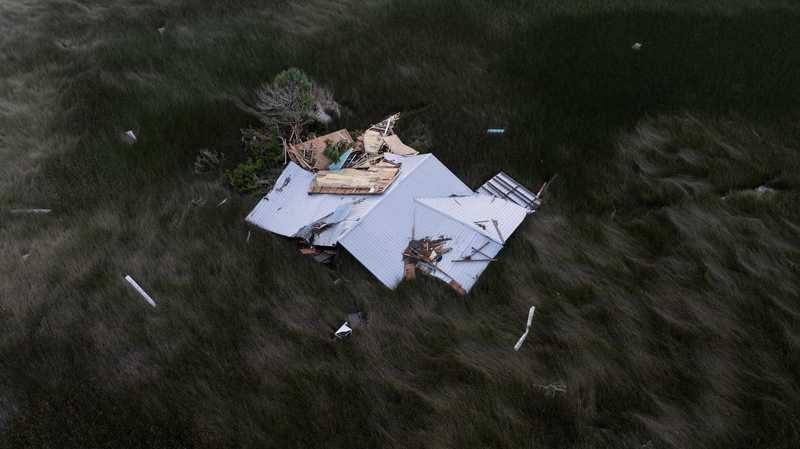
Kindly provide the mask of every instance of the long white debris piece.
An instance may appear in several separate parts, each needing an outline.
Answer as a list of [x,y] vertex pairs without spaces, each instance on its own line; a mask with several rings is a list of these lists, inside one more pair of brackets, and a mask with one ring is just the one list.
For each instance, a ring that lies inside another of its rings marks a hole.
[[156,303],[141,287],[130,275],[126,275],[124,279],[126,281],[149,303],[152,307],[156,307]]
[[47,214],[51,212],[51,209],[33,208],[31,209],[12,209],[9,211],[13,214]]
[[349,326],[349,322],[345,321],[339,328],[335,333],[335,336],[340,339],[351,335],[353,329]]
[[532,306],[529,311],[527,322],[526,329],[520,338],[515,345],[514,348],[515,351],[519,351],[529,332],[530,327],[531,327],[534,314],[535,310],[535,306]]

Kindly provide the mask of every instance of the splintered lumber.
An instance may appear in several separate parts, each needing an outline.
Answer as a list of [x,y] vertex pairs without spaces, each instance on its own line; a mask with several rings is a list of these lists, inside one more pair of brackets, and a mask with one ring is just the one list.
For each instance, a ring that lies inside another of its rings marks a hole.
[[308,193],[313,194],[319,193],[342,194],[381,194],[395,181],[401,166],[387,161],[383,161],[363,169],[347,168],[335,171],[320,170],[312,181]]
[[335,143],[343,140],[349,142],[353,141],[350,135],[346,129],[343,129],[300,143],[288,146],[287,151],[288,155],[295,163],[308,170],[322,170],[327,168],[332,162],[324,153],[328,141]]
[[381,148],[383,144],[383,138],[379,132],[374,130],[369,130],[364,133],[363,137],[364,147],[364,151],[368,154],[375,154],[379,153]]
[[395,113],[378,123],[371,125],[369,129],[379,132],[381,136],[386,136],[394,134],[393,127],[400,118],[400,113]]
[[404,279],[409,280],[414,280],[415,278],[416,265],[414,262],[408,261],[407,261],[404,266]]
[[[369,129],[362,136],[365,154],[379,154],[387,137],[394,135],[393,127],[401,115],[396,113],[375,124],[371,125]],[[395,153],[399,155],[404,153]],[[416,152],[412,154],[417,154]]]
[[383,141],[387,147],[389,152],[400,155],[406,156],[419,154],[419,152],[411,147],[404,144],[396,134],[394,135],[383,137]]

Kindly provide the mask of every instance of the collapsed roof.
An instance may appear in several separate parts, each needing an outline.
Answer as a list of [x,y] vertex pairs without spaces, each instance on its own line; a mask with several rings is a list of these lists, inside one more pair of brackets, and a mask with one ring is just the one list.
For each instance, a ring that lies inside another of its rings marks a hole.
[[[431,154],[420,155],[393,136],[392,127],[398,116],[394,115],[367,130],[377,134],[377,147],[358,149],[360,160],[350,159],[351,149],[341,156],[349,161],[349,167],[341,169],[340,161],[334,161],[329,170],[310,163],[308,158],[295,162],[295,154],[268,194],[264,196],[247,216],[246,221],[268,231],[288,237],[303,239],[309,244],[322,247],[343,246],[388,288],[394,288],[406,277],[413,277],[413,270],[418,269],[448,283],[460,293],[468,292],[527,214],[534,212],[540,199],[504,173],[499,174],[474,192]],[[319,142],[329,134],[302,148],[319,148]],[[352,143],[345,129],[337,134]],[[368,147],[366,134],[358,140]],[[314,156],[314,163],[323,160],[318,156]]]

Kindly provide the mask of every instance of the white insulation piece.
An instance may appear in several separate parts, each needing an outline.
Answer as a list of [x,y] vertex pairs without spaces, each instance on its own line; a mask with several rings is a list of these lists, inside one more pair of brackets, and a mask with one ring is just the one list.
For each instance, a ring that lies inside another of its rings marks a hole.
[[124,279],[126,281],[149,303],[152,307],[156,307],[156,303],[139,285],[130,275],[126,275]]
[[514,348],[515,351],[519,351],[519,350],[527,337],[531,326],[535,310],[535,306],[532,306],[529,311],[526,328],[524,332],[515,345]]

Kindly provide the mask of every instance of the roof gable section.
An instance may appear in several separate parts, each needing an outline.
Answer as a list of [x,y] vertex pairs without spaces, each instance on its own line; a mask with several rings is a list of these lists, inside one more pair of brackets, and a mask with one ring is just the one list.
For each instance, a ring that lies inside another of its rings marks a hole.
[[523,221],[527,214],[526,209],[510,201],[488,195],[474,194],[469,196],[457,196],[430,198],[416,198],[417,203],[434,210],[452,219],[460,222],[498,243],[503,244]]

